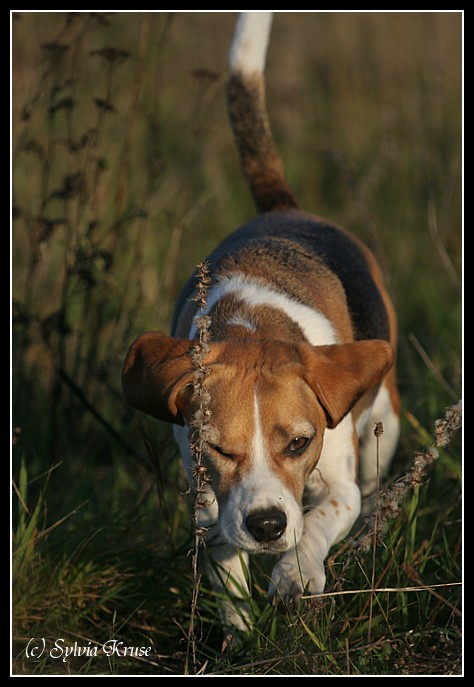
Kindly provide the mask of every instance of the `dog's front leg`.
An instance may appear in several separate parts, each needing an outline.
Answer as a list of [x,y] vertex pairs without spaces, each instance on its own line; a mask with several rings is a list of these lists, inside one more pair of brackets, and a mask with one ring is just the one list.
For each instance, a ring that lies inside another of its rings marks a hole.
[[324,591],[326,577],[324,562],[332,545],[344,537],[348,533],[360,512],[360,491],[353,481],[351,484],[332,484],[328,497],[317,504],[305,515],[303,535],[297,545],[282,555],[280,560],[273,569],[268,595],[270,600],[281,598],[288,601],[297,601],[304,592],[316,594]]
[[352,422],[348,415],[337,428],[326,433],[324,446],[319,463],[307,481],[307,497],[309,510],[304,517],[304,529],[300,540],[295,547],[284,553],[272,572],[272,577],[268,595],[271,600],[279,597],[288,600],[298,600],[305,590],[310,593],[320,593],[324,591],[326,576],[324,562],[332,545],[347,535],[360,513],[361,505],[361,494],[355,478],[355,470],[357,459],[354,451]]
[[248,577],[248,554],[240,551],[231,545],[225,544],[211,545],[206,548],[206,565],[209,578],[214,590],[220,595],[220,611],[221,621],[224,627],[241,631],[246,631],[251,624],[250,607],[248,601],[249,596]]

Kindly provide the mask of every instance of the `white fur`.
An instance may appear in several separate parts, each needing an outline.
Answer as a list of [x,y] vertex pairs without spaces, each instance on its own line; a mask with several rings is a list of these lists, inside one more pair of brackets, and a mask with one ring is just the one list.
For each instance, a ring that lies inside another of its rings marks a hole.
[[248,319],[240,316],[234,316],[226,323],[229,325],[234,325],[242,327],[253,333],[257,331],[256,325]]
[[352,440],[353,427],[350,415],[348,414],[334,430],[326,430],[322,453],[316,468],[307,480],[306,487],[308,502],[313,508],[304,516],[304,532],[296,547],[284,553],[272,572],[272,579],[269,590],[269,598],[276,596],[289,599],[299,596],[305,588],[311,593],[318,593],[324,591],[325,581],[325,573],[324,562],[332,545],[347,535],[360,511],[360,493],[355,480],[356,462]]
[[252,446],[254,468],[258,471],[262,467],[260,466],[266,467],[267,461],[267,450],[264,435],[262,428],[260,414],[259,404],[256,392],[254,390],[254,428]]
[[206,568],[211,583],[215,591],[221,593],[220,615],[223,626],[245,631],[251,624],[250,606],[247,601],[249,594],[248,586],[246,577],[248,569],[249,556],[244,550],[238,554],[235,546],[227,544],[220,544],[214,548],[212,545],[205,544],[210,557],[206,557]]
[[243,12],[239,14],[234,36],[229,55],[229,68],[231,72],[240,72],[251,74],[256,72],[263,73],[264,69],[267,50],[273,14],[272,12]]
[[260,419],[259,405],[256,393],[254,399],[254,420],[251,462],[251,468],[241,482],[235,486],[220,516],[220,529],[225,540],[248,551],[261,551],[261,547],[248,531],[245,525],[245,519],[252,511],[278,508],[284,512],[287,518],[287,526],[285,532],[278,541],[278,546],[282,551],[292,546],[300,538],[302,531],[302,516],[301,509],[293,495],[272,470],[269,461],[265,437]]
[[[248,307],[268,306],[282,311],[300,327],[309,342],[313,345],[334,344],[336,340],[334,329],[330,321],[318,311],[294,300],[282,293],[276,291],[269,287],[264,281],[260,281],[243,274],[234,273],[226,277],[221,277],[219,282],[208,293],[206,313],[210,311],[221,298],[228,294],[236,294]],[[197,326],[193,323],[188,337],[192,339],[197,335]]]

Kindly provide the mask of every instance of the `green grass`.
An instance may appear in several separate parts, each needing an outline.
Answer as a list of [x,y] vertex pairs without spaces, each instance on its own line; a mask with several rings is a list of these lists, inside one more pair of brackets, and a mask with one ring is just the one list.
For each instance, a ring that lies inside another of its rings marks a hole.
[[[145,329],[168,329],[174,299],[193,268],[221,239],[255,213],[239,169],[225,110],[224,79],[226,55],[235,20],[234,13],[159,13],[77,14],[24,12],[12,20],[13,89],[12,368],[13,449],[12,674],[108,674],[391,675],[445,675],[461,673],[461,588],[462,562],[461,439],[458,432],[430,467],[421,485],[408,491],[399,515],[389,520],[375,555],[347,539],[332,551],[328,588],[332,595],[300,602],[297,608],[274,608],[265,602],[271,561],[257,558],[251,564],[253,627],[239,647],[223,651],[215,598],[202,579],[198,607],[194,658],[188,644],[193,580],[190,554],[193,535],[184,479],[169,429],[125,407],[120,388],[121,363],[129,342]],[[305,208],[349,227],[373,247],[382,264],[397,307],[400,325],[399,376],[403,407],[403,434],[391,474],[393,480],[410,470],[416,454],[433,443],[433,424],[461,396],[462,246],[461,217],[461,15],[457,13],[284,13],[276,15],[268,59],[268,102],[273,129],[292,185]],[[148,654],[134,659],[92,651],[115,639],[128,647],[152,647]],[[90,655],[62,657],[49,654],[58,638],[62,647],[87,647]],[[47,649],[39,660],[25,653],[31,638],[45,639]],[[369,524],[360,522],[352,535],[360,540]],[[394,590],[369,594],[373,580],[377,588]]]

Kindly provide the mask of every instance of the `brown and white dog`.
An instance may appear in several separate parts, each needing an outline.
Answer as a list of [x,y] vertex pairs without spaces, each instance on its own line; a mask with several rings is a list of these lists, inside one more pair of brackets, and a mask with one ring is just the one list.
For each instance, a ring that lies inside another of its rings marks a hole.
[[[269,599],[298,599],[305,590],[318,594],[325,586],[324,562],[331,546],[348,534],[361,510],[361,497],[373,491],[377,476],[373,431],[376,421],[383,421],[384,433],[379,456],[379,470],[386,471],[397,444],[399,432],[399,402],[395,376],[396,318],[375,258],[362,242],[345,230],[301,210],[289,187],[267,121],[264,88],[264,65],[272,13],[241,13],[230,52],[228,90],[229,112],[244,171],[260,215],[228,237],[208,258],[212,278],[206,301],[212,339],[207,360],[210,416],[204,457],[212,480],[207,486],[209,507],[199,512],[199,524],[210,528],[205,547],[212,560],[208,570],[214,586],[237,600],[222,603],[223,624],[242,629],[248,624],[246,566],[249,552],[279,555],[271,577]],[[170,337],[158,332],[145,333],[132,344],[123,365],[123,388],[128,404],[150,415],[175,424],[175,433],[191,485],[193,481],[193,463],[189,445],[190,424],[198,403],[192,393],[194,366],[190,355],[197,332],[195,292],[196,280],[192,277],[178,299]]]

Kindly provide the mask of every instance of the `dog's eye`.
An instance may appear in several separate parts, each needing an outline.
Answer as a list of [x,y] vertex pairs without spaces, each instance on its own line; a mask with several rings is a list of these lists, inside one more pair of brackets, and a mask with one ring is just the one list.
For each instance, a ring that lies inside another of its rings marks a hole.
[[221,456],[227,459],[231,460],[234,456],[220,447],[216,445],[212,444],[209,443],[208,445],[210,449]]
[[312,437],[308,437],[300,436],[302,437],[297,437],[293,439],[290,443],[288,447],[288,451],[290,455],[301,455],[308,447],[312,440]]

